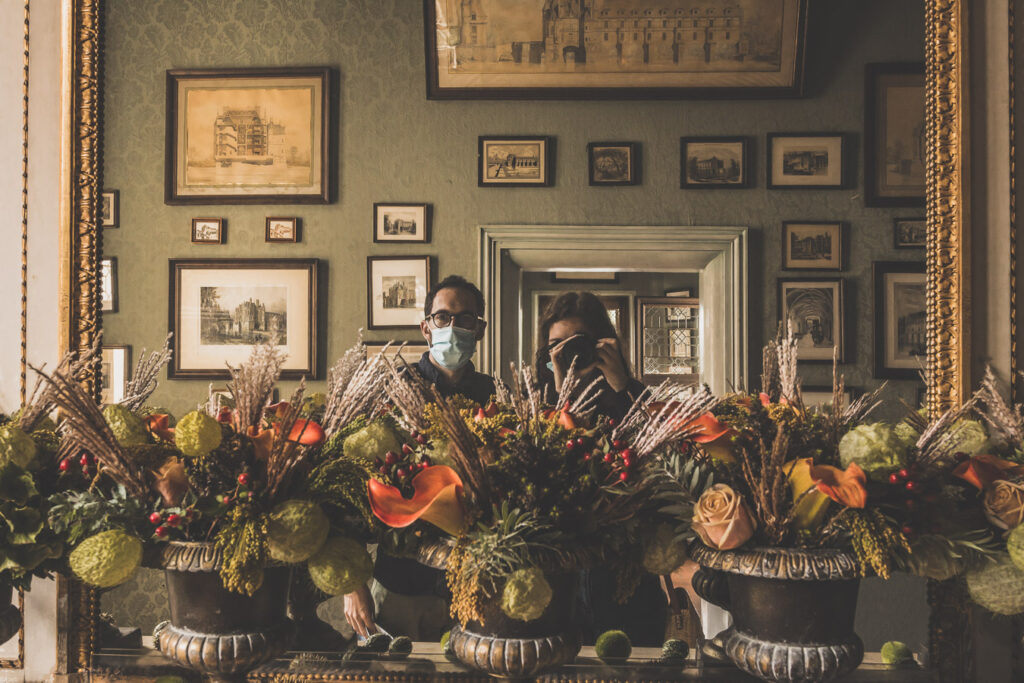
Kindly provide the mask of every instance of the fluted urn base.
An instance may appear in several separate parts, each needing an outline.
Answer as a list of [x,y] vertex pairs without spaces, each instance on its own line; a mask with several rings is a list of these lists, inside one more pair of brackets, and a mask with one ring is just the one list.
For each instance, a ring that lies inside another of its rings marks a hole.
[[863,643],[855,633],[844,641],[822,644],[773,642],[730,628],[725,635],[725,650],[730,659],[743,671],[766,680],[784,683],[803,683],[831,681],[856,669],[863,659]]
[[225,634],[201,633],[177,627],[167,621],[160,625],[156,633],[159,650],[166,656],[182,666],[224,681],[243,680],[246,673],[284,652],[294,636],[294,623],[285,619],[282,623],[254,632]]
[[527,677],[573,661],[581,648],[581,638],[579,632],[567,632],[538,638],[504,637],[492,635],[481,635],[455,625],[451,632],[451,643],[457,658],[466,665],[491,675],[502,677]]

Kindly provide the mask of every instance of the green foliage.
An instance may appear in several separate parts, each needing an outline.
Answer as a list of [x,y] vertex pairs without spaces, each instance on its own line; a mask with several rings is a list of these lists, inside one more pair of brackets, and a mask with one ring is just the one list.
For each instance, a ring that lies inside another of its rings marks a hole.
[[684,663],[689,654],[689,645],[685,640],[671,639],[663,643],[661,660],[667,663]]
[[224,587],[230,591],[251,596],[263,583],[263,571],[267,558],[267,519],[250,505],[238,505],[231,508],[215,538],[216,547],[223,553],[223,561],[220,573]]
[[365,545],[349,538],[335,537],[327,540],[319,552],[308,560],[308,567],[310,576],[317,588],[329,595],[340,595],[349,593],[364,585],[371,578],[373,571],[373,562],[366,550]]
[[48,522],[53,532],[63,538],[68,545],[75,546],[84,538],[110,529],[141,530],[145,533],[147,523],[145,516],[147,512],[141,500],[128,496],[124,486],[116,486],[106,496],[93,490],[85,491],[68,491],[52,495],[49,500]]
[[326,459],[314,468],[309,475],[307,483],[307,495],[323,506],[334,527],[340,530],[350,526],[350,521],[353,516],[369,525],[373,524],[374,517],[370,508],[367,495],[367,485],[370,475],[363,463],[343,457]]
[[611,661],[628,659],[632,651],[632,644],[627,634],[620,630],[610,630],[601,634],[597,639],[595,643],[595,652],[598,658],[606,662]]
[[898,641],[888,641],[882,645],[880,653],[883,664],[891,666],[898,666],[914,661],[914,656],[912,651],[905,643]]

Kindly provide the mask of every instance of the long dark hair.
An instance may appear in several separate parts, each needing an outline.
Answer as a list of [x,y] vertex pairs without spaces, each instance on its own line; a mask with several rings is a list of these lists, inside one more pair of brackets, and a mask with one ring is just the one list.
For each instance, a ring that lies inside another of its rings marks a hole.
[[[595,294],[583,291],[570,291],[561,294],[548,304],[540,319],[536,344],[535,369],[538,384],[543,387],[554,385],[554,375],[545,365],[550,359],[547,348],[549,332],[555,323],[568,319],[577,318],[583,322],[584,331],[596,339],[611,338],[619,339],[620,350],[622,343],[603,303]],[[623,355],[623,365],[630,374],[630,365]]]

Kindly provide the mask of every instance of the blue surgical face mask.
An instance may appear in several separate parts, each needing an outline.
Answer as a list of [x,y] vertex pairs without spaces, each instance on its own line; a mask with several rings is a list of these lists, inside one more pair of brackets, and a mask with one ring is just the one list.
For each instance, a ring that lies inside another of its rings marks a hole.
[[457,370],[468,363],[475,351],[477,341],[475,332],[450,325],[450,326],[431,330],[430,353],[432,358],[443,367],[452,371]]
[[553,372],[554,370],[554,366],[552,361],[546,361],[546,366],[548,370]]

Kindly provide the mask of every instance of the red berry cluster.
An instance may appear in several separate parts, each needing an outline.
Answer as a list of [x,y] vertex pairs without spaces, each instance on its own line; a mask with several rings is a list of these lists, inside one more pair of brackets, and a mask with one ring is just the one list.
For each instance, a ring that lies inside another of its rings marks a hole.
[[[916,465],[912,465],[908,468],[902,468],[896,472],[891,473],[888,478],[888,482],[893,488],[896,495],[904,495],[903,505],[908,516],[914,514],[920,507],[920,497],[924,486],[918,478],[918,469]],[[904,536],[911,536],[917,532],[917,528],[908,521],[902,526],[901,531]]]
[[[609,476],[616,476],[622,482],[628,481],[631,475],[630,471],[635,462],[636,457],[634,451],[620,440],[614,440],[611,444],[611,449],[607,451],[597,449],[583,454],[584,461],[598,460],[610,466],[611,470]],[[584,447],[586,443],[581,437],[567,442],[567,450],[571,453]]]
[[164,514],[160,512],[154,512],[150,514],[148,518],[150,523],[155,527],[154,531],[154,535],[159,538],[165,538],[174,530],[188,524],[199,516],[199,511],[190,507],[183,512],[183,514],[173,513]]
[[232,493],[227,493],[218,497],[217,501],[225,507],[236,501],[240,501],[245,502],[252,498],[254,494],[251,475],[246,471],[238,475],[237,480],[238,484]]
[[[82,452],[78,460],[78,462],[81,467],[82,474],[85,478],[89,478],[98,473],[98,469],[95,468],[95,459],[90,453]],[[72,458],[66,457],[59,462],[58,469],[60,473],[67,473],[70,469],[72,465]]]
[[[375,462],[378,468],[378,472],[394,485],[401,486],[411,482],[412,478],[420,471],[432,465],[430,458],[424,454],[417,459],[415,450],[410,444],[402,444],[400,454],[390,450],[386,452],[383,458],[377,457]],[[414,431],[411,436],[420,444],[427,443],[426,437]]]

